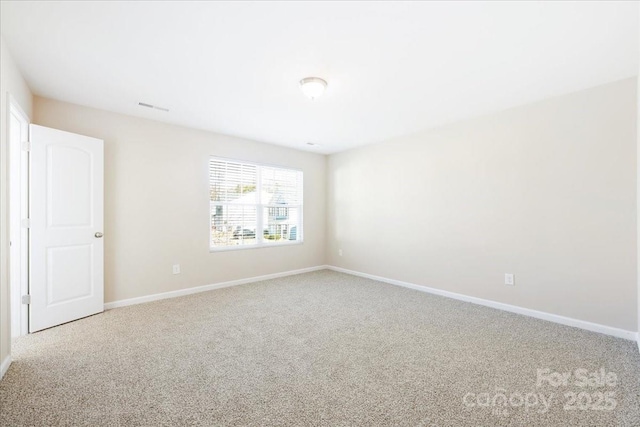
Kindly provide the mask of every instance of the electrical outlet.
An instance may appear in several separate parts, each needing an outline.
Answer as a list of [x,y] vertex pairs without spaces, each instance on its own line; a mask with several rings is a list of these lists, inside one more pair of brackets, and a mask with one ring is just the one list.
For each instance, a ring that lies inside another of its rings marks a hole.
[[176,274],[180,274],[181,272],[180,266],[179,264],[175,264],[174,266],[173,264],[173,272],[174,276]]
[[342,249],[339,249],[338,252],[339,256],[343,256],[343,252]]
[[506,273],[505,276],[505,285],[511,286],[515,286],[515,283],[514,274],[510,273]]

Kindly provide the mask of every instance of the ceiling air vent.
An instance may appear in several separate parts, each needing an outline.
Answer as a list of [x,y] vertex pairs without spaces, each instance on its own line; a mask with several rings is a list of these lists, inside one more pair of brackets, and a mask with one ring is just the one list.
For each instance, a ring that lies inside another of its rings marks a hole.
[[138,105],[144,107],[158,110],[166,112],[169,112],[169,109],[163,107],[155,106],[151,104],[140,102],[139,101]]

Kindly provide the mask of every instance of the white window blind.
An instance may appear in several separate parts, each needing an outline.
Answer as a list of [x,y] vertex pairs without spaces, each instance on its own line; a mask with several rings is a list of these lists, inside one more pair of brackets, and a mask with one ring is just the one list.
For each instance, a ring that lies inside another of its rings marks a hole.
[[303,171],[211,157],[209,168],[210,192],[210,247],[215,250],[268,245],[279,245],[303,241]]

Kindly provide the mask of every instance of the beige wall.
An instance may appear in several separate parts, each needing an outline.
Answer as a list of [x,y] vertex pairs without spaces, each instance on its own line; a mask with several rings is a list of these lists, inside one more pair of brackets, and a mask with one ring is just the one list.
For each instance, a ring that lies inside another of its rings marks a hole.
[[9,249],[8,230],[8,162],[8,129],[7,125],[8,107],[8,94],[12,95],[15,100],[26,114],[31,118],[32,112],[32,94],[17,68],[5,43],[4,39],[0,36],[0,207],[0,335],[0,362],[1,364],[10,353],[10,312],[8,258]]
[[[638,330],[636,259],[636,79],[629,79],[406,137],[329,156],[327,168],[328,191],[327,260],[331,265],[633,331]],[[504,286],[504,273],[515,273],[516,287]]]
[[[310,267],[324,264],[325,248],[325,156],[122,115],[51,100],[34,97],[34,123],[45,126],[103,139],[105,143],[105,301],[109,302],[236,279]],[[304,173],[304,244],[284,247],[252,249],[209,253],[209,214],[208,161],[210,155],[301,168]],[[172,264],[181,263],[182,274],[172,275]]]

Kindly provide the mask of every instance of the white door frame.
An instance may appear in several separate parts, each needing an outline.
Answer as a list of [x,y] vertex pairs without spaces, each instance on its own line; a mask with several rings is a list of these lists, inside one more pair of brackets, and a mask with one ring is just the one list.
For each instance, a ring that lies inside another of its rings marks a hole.
[[[9,184],[8,204],[9,208],[9,237],[10,241],[8,262],[9,278],[10,312],[11,336],[16,337],[28,334],[28,305],[22,303],[22,296],[29,294],[29,237],[25,222],[29,215],[29,154],[27,150],[29,126],[29,119],[17,102],[14,97],[8,94],[8,110],[7,125]],[[17,122],[20,128],[17,133],[13,125]]]

